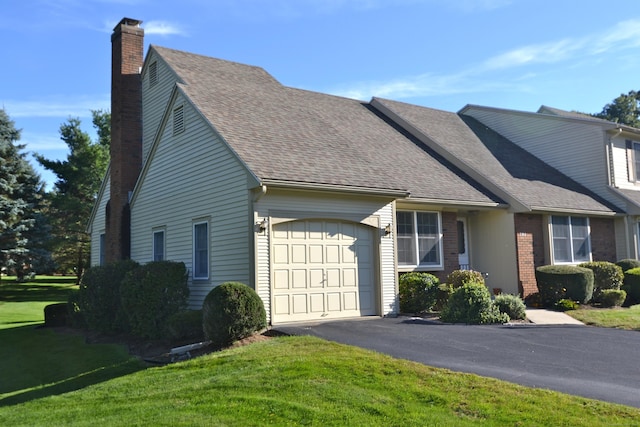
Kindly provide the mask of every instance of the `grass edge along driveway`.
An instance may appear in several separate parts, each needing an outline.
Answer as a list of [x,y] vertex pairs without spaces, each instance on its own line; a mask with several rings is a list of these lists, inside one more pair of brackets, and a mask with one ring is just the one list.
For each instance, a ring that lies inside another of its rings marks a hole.
[[[12,328],[5,323],[1,333],[16,335],[8,346],[4,346],[4,336],[0,364],[3,381],[40,363],[42,371],[11,390],[5,384],[0,396],[0,425],[197,425],[526,425],[640,425],[640,410],[539,389],[533,389],[475,375],[451,372],[312,337],[284,337],[216,353],[168,366],[145,369],[120,346],[87,345],[80,336],[24,325]],[[82,372],[60,373],[67,367],[77,366],[85,357],[74,360],[71,355],[85,355],[94,350],[93,368]],[[49,358],[45,363],[28,356],[5,358],[11,352],[15,354],[47,354]],[[66,378],[49,381],[42,378],[57,373]],[[26,342],[33,346],[26,353],[16,348]],[[4,306],[13,302],[2,301],[0,308],[0,324]],[[99,354],[115,356],[99,360]]]

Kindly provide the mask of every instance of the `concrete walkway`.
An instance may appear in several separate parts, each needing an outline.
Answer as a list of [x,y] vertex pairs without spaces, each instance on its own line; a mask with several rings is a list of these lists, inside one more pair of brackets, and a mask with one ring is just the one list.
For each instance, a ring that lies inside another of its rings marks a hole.
[[585,324],[562,312],[553,311],[544,309],[527,309],[526,314],[527,318],[531,323],[539,325],[583,325]]

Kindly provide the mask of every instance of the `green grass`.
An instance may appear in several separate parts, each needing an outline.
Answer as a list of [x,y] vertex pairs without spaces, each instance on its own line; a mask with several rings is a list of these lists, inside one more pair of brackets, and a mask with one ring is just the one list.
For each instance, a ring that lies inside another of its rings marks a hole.
[[[3,309],[12,304],[37,303],[27,296],[23,302],[3,300],[3,283],[0,287],[0,321],[6,325],[0,332],[0,425],[23,426],[57,425],[86,426],[102,425],[115,426],[148,425],[169,426],[196,425],[260,426],[264,425],[361,426],[395,425],[402,426],[556,426],[560,425],[585,426],[640,425],[640,410],[539,389],[533,389],[475,375],[458,373],[393,358],[366,350],[309,337],[282,337],[222,351],[172,365],[143,369],[139,362],[129,357],[121,346],[88,344],[77,334],[64,334],[32,326],[7,327]],[[25,286],[26,293],[40,291]],[[49,289],[42,296],[61,291]],[[12,318],[20,324],[19,317],[13,313]]]
[[640,305],[635,305],[627,308],[584,308],[567,311],[566,314],[588,325],[611,328],[615,328],[640,331]]

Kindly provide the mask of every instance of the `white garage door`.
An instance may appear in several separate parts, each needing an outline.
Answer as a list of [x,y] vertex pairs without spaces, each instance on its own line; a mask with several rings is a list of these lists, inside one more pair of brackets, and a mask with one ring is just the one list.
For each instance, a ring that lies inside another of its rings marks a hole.
[[282,223],[274,226],[272,232],[272,261],[273,271],[272,304],[273,323],[361,316],[376,314],[375,297],[372,229],[358,224],[335,221],[316,221],[309,220]]

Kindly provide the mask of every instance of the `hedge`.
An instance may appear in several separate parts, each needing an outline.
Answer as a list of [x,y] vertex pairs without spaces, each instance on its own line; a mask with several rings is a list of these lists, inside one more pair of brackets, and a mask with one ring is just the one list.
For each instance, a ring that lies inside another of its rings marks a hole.
[[537,285],[543,305],[547,307],[552,307],[561,299],[569,299],[584,304],[591,300],[593,294],[594,280],[594,276],[593,271],[587,268],[565,265],[549,265],[536,268],[535,274]]

